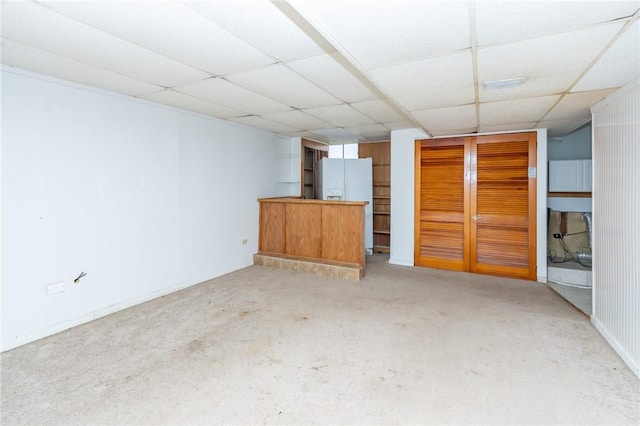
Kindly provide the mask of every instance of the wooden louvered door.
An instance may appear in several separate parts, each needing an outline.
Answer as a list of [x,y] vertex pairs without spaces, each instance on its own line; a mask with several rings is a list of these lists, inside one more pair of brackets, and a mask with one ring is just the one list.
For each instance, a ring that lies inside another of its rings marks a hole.
[[475,137],[471,147],[471,171],[470,271],[481,273],[529,279],[536,279],[536,181],[535,176],[529,177],[529,170],[534,171],[536,166],[536,132],[526,133],[482,136]]
[[416,145],[416,182],[417,193],[416,201],[415,264],[422,266],[462,271],[469,270],[469,251],[468,240],[464,238],[468,231],[469,201],[469,187],[465,183],[465,171],[468,167],[468,148],[465,143],[465,138],[453,138],[449,139],[429,140],[419,141]]
[[536,279],[536,179],[528,173],[536,170],[536,132],[526,133],[457,138],[422,140],[416,142],[416,164],[415,265],[529,279]]

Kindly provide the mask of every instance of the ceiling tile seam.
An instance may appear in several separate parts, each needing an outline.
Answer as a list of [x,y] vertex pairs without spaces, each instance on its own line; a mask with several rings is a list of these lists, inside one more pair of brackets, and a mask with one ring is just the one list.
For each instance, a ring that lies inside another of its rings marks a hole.
[[[297,110],[301,110],[310,107],[305,107],[299,106],[289,105],[286,101],[277,99],[268,94],[248,87],[233,81],[226,78],[236,74],[242,74],[240,73],[234,73],[232,74],[227,74],[227,77],[223,76],[217,76],[217,77],[244,89],[252,92],[259,95],[270,99],[279,103],[286,104],[291,108]],[[329,96],[337,100],[340,103],[336,104],[326,105],[327,106],[338,106],[347,103],[327,91],[290,68],[288,66],[286,63],[281,63],[284,67],[298,76],[307,82],[323,92]],[[275,64],[271,64],[263,67],[256,68],[255,70],[260,70]]]
[[477,34],[476,15],[475,4],[472,2],[468,2],[469,14],[470,46],[471,50],[474,86],[475,105],[476,125],[476,129],[478,129],[480,125],[480,107],[479,88],[478,65],[478,58],[477,53],[478,49],[477,44]]
[[[333,124],[324,120],[316,117],[306,113],[303,111],[298,109],[294,109],[294,110],[302,113],[313,118],[314,119],[321,121],[329,125]],[[263,116],[260,116],[260,117],[280,124],[285,125],[292,127],[294,127],[292,123],[285,123],[271,118],[267,118]],[[301,128],[300,131],[304,131],[311,132],[314,130],[323,130],[321,129],[307,129]],[[284,111],[287,112],[292,112],[290,111]],[[295,126],[298,127],[300,126]]]
[[640,19],[640,8],[632,18],[627,21],[626,23],[595,57],[585,68],[572,84],[562,93],[560,97],[536,123],[536,126],[546,118],[553,110],[571,91],[601,59],[615,43],[634,23]]
[[[345,105],[351,108],[356,112],[364,116],[370,120],[374,122],[374,124],[382,124],[382,122],[371,117],[358,109],[349,102],[344,102],[340,104],[333,106],[327,106],[330,107],[336,107],[340,106]],[[303,111],[308,114],[313,116],[313,113],[308,112],[307,110],[311,109],[315,109],[313,108],[308,108],[304,109],[300,110]],[[323,107],[318,107],[321,108]]]
[[338,53],[333,57],[341,65],[382,100],[387,101],[394,110],[404,116],[406,120],[422,130],[422,126],[417,122],[405,108],[398,104],[361,64],[355,58],[347,49],[343,46],[318,22],[312,18],[311,14],[298,4],[297,6],[292,5],[289,0],[270,0],[276,7],[282,11],[285,15],[314,41],[323,48],[332,48],[333,52],[326,53]]
[[[373,121],[377,124],[379,124],[383,125],[384,124],[380,121],[376,119],[375,119],[364,112],[359,110],[358,108],[352,105],[352,103],[346,102],[344,103],[346,104],[361,114]],[[382,101],[386,103],[388,101],[384,100],[380,100]],[[352,102],[355,103],[359,103],[357,102]],[[363,102],[367,102],[369,101],[365,101]]]
[[307,78],[299,73],[295,70],[290,67],[287,62],[283,62],[282,65],[284,65],[288,70],[292,72],[318,89],[337,99],[342,103],[338,105],[347,104],[347,101],[337,96],[320,86],[313,81]]
[[[278,64],[285,64],[285,60],[274,56],[257,47],[251,43],[245,40],[232,32],[221,26],[200,11],[193,8],[185,2],[180,2],[182,6],[189,8],[193,12],[199,15],[206,20],[228,34],[247,45],[269,58],[273,61],[271,64],[267,64],[266,66]],[[311,55],[304,58],[299,58],[295,60],[305,59],[321,55]],[[234,73],[229,73],[225,74],[215,74],[220,77],[233,74]]]
[[487,43],[489,44],[478,45],[478,49],[486,49],[529,41],[548,37],[552,37],[565,34],[569,34],[575,32],[582,31],[603,26],[620,24],[622,22],[626,20],[634,20],[637,13],[628,17],[623,17],[608,21],[591,24],[569,30],[551,32],[518,39],[510,40],[505,42]]
[[[30,2],[57,14],[94,30],[110,36],[128,44],[147,51],[184,66],[209,75],[213,77],[219,77],[220,75],[183,62],[147,47],[138,44],[114,34],[96,27],[87,23],[58,11],[45,3],[40,1],[30,0]],[[218,26],[219,29],[226,32],[243,43],[247,43]],[[211,25],[215,25],[213,21]]]
[[109,69],[98,67],[96,65],[84,62],[72,57],[60,55],[57,53],[42,49],[39,47],[34,47],[33,45],[18,41],[4,35],[3,34],[0,38],[22,46],[26,46],[31,49],[64,59],[65,60],[74,62],[101,72],[107,72],[113,74],[138,82],[159,87],[161,90],[151,92],[139,93],[142,94],[155,93],[163,90],[170,89],[171,87],[160,84],[142,80],[138,78]]
[[[149,100],[141,96],[143,96],[168,91],[172,91],[186,97],[191,98],[198,101],[203,102],[212,106],[217,107],[230,109],[246,115],[242,115],[244,116],[249,116],[254,114],[243,111],[231,106],[219,104],[206,99],[204,99],[185,93],[179,91],[171,88],[165,88],[165,89],[157,91],[140,94],[131,96],[142,99]],[[230,118],[238,118],[242,116],[234,116]],[[152,102],[157,102],[156,100]]]
[[[247,114],[251,114],[251,112],[244,110],[239,109],[235,106],[219,103],[214,103],[207,99],[187,93],[180,91],[179,88],[185,84],[181,84],[183,85],[174,86],[166,89],[173,90],[184,95],[190,96],[196,99],[214,104],[223,107],[229,108]],[[238,85],[227,80],[222,77],[211,77],[198,81],[203,81],[211,79],[221,79],[227,82],[243,89],[248,90]],[[286,111],[277,111],[280,112],[289,112],[295,108],[288,106],[290,109]],[[264,96],[257,93],[258,92],[251,91],[251,93],[264,97]],[[271,98],[265,97],[269,99],[272,100]]]
[[[315,115],[311,112],[308,112],[308,110],[302,109],[300,111],[314,118],[319,119],[326,122],[330,124],[332,124],[339,128],[344,127],[344,126],[337,122],[329,121],[323,118],[319,117]],[[374,120],[364,114],[360,113],[363,115],[367,118],[373,122],[374,123],[367,123],[355,124],[354,126],[366,125],[383,124],[375,120]],[[360,111],[355,110],[358,112]],[[343,105],[345,104],[340,104]],[[311,109],[313,108],[308,108]]]

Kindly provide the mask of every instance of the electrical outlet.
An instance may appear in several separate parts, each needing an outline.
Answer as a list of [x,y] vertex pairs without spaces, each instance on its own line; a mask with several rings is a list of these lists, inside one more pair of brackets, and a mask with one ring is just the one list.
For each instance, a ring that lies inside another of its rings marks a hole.
[[63,292],[66,290],[66,286],[65,282],[59,282],[57,283],[48,284],[47,287],[47,294],[53,294]]
[[247,245],[248,243],[248,239],[242,239],[242,245]]

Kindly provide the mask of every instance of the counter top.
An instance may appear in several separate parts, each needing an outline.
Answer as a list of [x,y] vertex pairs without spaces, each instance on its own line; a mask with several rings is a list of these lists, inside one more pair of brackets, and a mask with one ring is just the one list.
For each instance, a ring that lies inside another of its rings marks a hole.
[[313,204],[336,205],[352,205],[356,206],[358,205],[363,206],[369,204],[368,201],[352,201],[330,200],[307,199],[296,197],[275,197],[271,198],[259,198],[258,201],[261,202],[280,203],[303,204]]

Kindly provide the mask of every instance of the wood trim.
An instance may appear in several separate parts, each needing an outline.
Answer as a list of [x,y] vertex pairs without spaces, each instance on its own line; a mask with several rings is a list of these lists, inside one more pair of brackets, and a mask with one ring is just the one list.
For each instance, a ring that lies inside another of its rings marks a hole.
[[311,148],[315,150],[325,151],[329,152],[329,146],[330,145],[319,142],[303,138],[301,138],[301,140],[302,148],[307,147]]
[[467,138],[463,137],[453,137],[455,138],[432,139],[420,139],[415,141],[420,144],[421,147],[432,147],[445,146],[460,145],[464,145]]
[[297,197],[274,197],[272,198],[261,198],[257,200],[260,202],[278,203],[293,204],[315,204],[338,205],[359,205],[364,206],[370,203],[367,201],[349,201],[327,200],[309,199],[305,199]]
[[592,193],[590,192],[548,192],[546,196],[552,198],[556,197],[577,198],[592,198]]
[[[476,204],[471,200],[475,198],[475,192],[472,187],[473,182],[472,177],[475,172],[473,169],[477,168],[477,162],[475,150],[476,144],[471,145],[472,138],[466,137],[463,142],[465,147],[464,152],[465,159],[464,164],[465,169],[464,180],[464,209],[463,214],[464,218],[463,227],[463,236],[470,236],[472,232],[475,232],[475,227],[472,227],[471,215],[472,217],[472,207]],[[474,246],[471,242],[476,240],[466,237],[463,243],[463,270],[468,272],[471,268],[472,251]]]
[[420,210],[421,202],[421,154],[422,140],[416,140],[414,150],[414,262],[417,262],[420,256],[420,252],[421,214]]
[[[528,278],[531,280],[537,280],[537,173],[535,178],[529,177],[529,183],[528,187],[529,193],[529,263],[529,274]],[[537,132],[528,132],[529,140],[529,167],[537,168]]]

